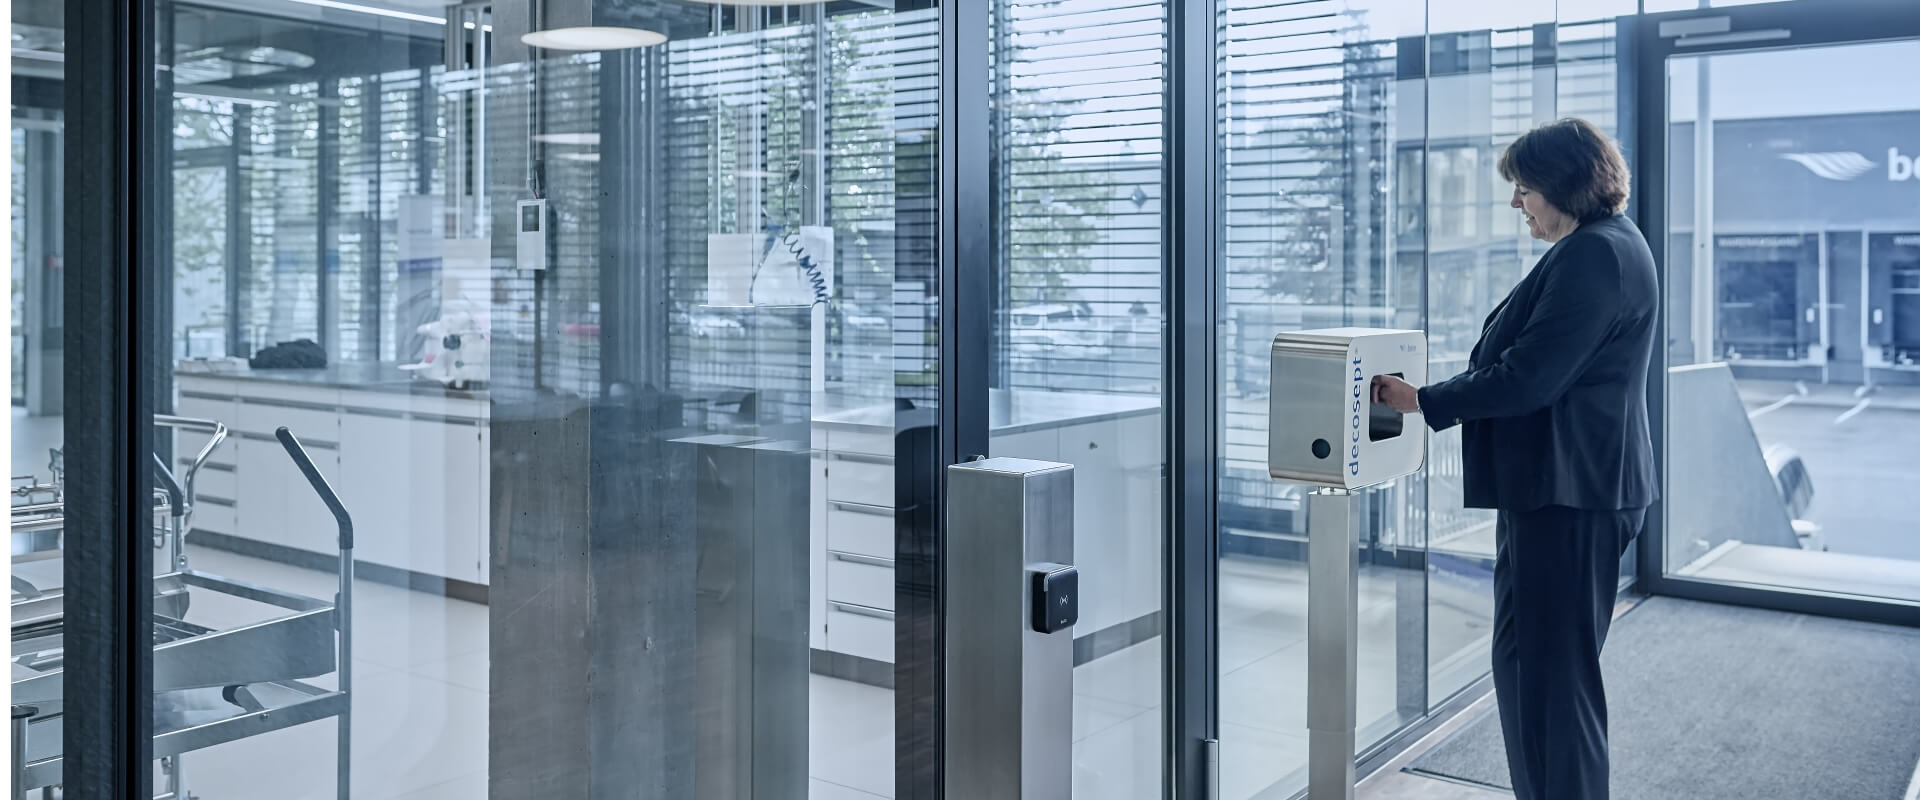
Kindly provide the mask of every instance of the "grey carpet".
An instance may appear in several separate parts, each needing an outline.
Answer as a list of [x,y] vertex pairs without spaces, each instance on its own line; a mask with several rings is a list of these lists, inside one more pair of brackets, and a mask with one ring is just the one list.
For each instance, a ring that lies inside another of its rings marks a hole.
[[[1827,798],[1850,800],[1902,800],[1920,757],[1920,630],[1654,597],[1615,621],[1602,658],[1609,698],[1612,796],[1616,800]],[[1409,765],[1408,771],[1511,790],[1497,712],[1485,714]]]

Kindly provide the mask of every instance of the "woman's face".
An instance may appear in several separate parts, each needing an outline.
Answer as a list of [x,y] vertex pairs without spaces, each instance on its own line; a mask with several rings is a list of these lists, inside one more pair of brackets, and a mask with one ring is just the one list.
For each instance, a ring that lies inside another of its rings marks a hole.
[[1516,184],[1510,206],[1516,209],[1520,209],[1525,217],[1530,234],[1535,238],[1551,243],[1563,238],[1574,230],[1573,219],[1553,206],[1541,195],[1522,185]]

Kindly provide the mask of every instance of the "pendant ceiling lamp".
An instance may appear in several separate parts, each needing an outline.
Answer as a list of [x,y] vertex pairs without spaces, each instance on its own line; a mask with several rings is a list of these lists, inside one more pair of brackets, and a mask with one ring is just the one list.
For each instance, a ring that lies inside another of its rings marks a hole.
[[825,0],[688,0],[697,4],[767,7],[819,5]]
[[605,26],[583,26],[558,28],[530,32],[521,37],[522,42],[533,47],[550,50],[579,51],[598,51],[627,49],[652,46],[667,42],[665,34],[641,28]]

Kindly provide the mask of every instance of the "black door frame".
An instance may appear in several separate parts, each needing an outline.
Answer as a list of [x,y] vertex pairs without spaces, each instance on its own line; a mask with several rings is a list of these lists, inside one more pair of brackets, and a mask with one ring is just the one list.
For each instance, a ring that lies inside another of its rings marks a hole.
[[1170,0],[1168,11],[1168,61],[1165,99],[1162,238],[1163,380],[1163,601],[1163,708],[1165,798],[1197,799],[1218,791],[1218,673],[1217,398],[1216,258],[1222,220],[1216,212],[1218,134],[1216,84],[1217,0]]
[[[1920,6],[1904,0],[1796,0],[1780,3],[1672,12],[1642,16],[1633,21],[1630,52],[1623,55],[1623,66],[1630,70],[1634,126],[1636,221],[1656,251],[1663,299],[1670,279],[1664,250],[1668,241],[1667,155],[1667,63],[1671,57],[1761,51],[1920,38]],[[1920,604],[1758,585],[1714,582],[1666,575],[1664,560],[1666,537],[1665,502],[1653,507],[1638,553],[1638,586],[1645,593],[1877,622],[1920,625]],[[1663,346],[1650,366],[1648,403],[1654,421],[1656,457],[1666,464],[1667,363]],[[1684,39],[1679,32],[1692,26],[1719,28],[1720,33],[1695,34]],[[1659,314],[1656,341],[1668,340],[1668,315]]]
[[64,302],[66,344],[64,422],[67,530],[63,568],[65,585],[85,589],[66,594],[64,683],[88,690],[65,693],[63,743],[65,796],[77,800],[151,798],[151,549],[143,545],[151,532],[153,416],[162,359],[154,337],[159,278],[155,274],[156,165],[149,146],[156,121],[154,48],[158,2],[138,2],[130,9],[115,0],[65,0],[65,20],[94,20],[91,34],[68,38],[65,63],[66,155]]

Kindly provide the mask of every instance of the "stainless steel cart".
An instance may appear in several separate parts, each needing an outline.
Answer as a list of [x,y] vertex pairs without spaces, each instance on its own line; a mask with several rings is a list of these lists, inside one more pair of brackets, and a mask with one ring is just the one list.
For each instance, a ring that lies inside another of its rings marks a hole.
[[[331,602],[191,569],[187,551],[197,470],[226,437],[226,428],[215,421],[160,416],[161,426],[207,434],[210,438],[187,470],[184,486],[156,459],[156,563],[163,565],[153,579],[153,685],[155,700],[153,755],[162,765],[167,786],[156,798],[188,799],[181,756],[188,752],[332,717],[338,723],[338,797],[350,797],[351,653],[353,534],[350,515],[293,434],[282,426],[277,438],[332,514],[338,526],[338,590]],[[62,729],[64,591],[45,591],[16,580],[12,603],[14,775],[13,797],[22,800],[32,791],[60,785],[63,780]],[[53,502],[14,506],[14,563],[57,557],[65,529],[57,474]],[[218,631],[185,620],[195,595],[224,594],[275,608],[275,617]],[[337,672],[337,690],[329,690],[306,681]]]

